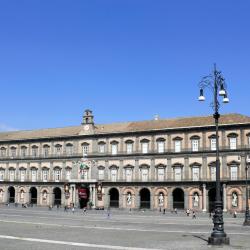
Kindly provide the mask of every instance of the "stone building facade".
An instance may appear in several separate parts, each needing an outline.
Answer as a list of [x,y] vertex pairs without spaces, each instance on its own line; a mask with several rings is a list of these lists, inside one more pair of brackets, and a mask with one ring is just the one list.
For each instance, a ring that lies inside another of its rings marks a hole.
[[[83,121],[80,126],[30,131],[21,131],[0,133],[0,203],[35,204],[39,206],[46,206],[59,204],[63,206],[73,204],[82,207],[90,205],[94,208],[101,208],[114,207],[126,209],[164,209],[171,210],[175,208],[184,209],[188,208],[206,212],[213,208],[215,197],[215,150],[216,146],[214,121],[212,116],[169,119],[156,119],[147,121],[110,124],[94,124],[94,118],[91,110],[86,110],[83,117]],[[219,134],[222,192],[224,211],[243,211],[246,204],[245,168],[248,161],[247,157],[250,152],[250,117],[237,114],[221,115],[220,121]]]

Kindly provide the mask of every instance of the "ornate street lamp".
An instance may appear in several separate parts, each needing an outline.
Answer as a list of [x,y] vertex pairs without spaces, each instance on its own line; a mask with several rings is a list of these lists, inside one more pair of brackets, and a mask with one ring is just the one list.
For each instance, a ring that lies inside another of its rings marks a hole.
[[245,216],[245,220],[243,224],[245,226],[250,226],[250,218],[249,209],[248,198],[249,200],[248,194],[249,190],[248,189],[248,171],[250,160],[248,155],[246,158],[246,164],[245,168],[246,176],[246,207]]
[[229,101],[225,87],[225,80],[222,75],[221,72],[216,69],[216,65],[214,65],[214,69],[212,74],[202,78],[201,82],[199,83],[200,91],[200,95],[198,99],[200,101],[205,101],[204,90],[206,88],[211,88],[213,95],[213,101],[210,106],[213,108],[214,112],[213,116],[215,121],[216,131],[216,194],[215,209],[213,219],[214,226],[211,235],[208,239],[208,244],[214,245],[218,245],[229,244],[229,239],[224,231],[223,212],[223,204],[221,194],[220,171],[219,149],[218,132],[219,120],[220,116],[219,111],[220,104],[218,100],[218,96],[223,96],[223,103],[228,103]]

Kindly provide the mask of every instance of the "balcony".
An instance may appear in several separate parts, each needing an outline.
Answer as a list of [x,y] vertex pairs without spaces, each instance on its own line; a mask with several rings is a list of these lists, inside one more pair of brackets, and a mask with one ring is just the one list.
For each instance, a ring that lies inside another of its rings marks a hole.
[[[117,154],[112,154],[111,152],[107,152],[101,153],[97,151],[89,152],[87,156],[91,158],[96,157],[113,157],[136,156],[141,155],[139,156],[155,155],[159,156],[161,155],[172,154],[176,155],[189,154],[212,153],[215,153],[215,150],[211,150],[210,146],[205,148],[201,148],[200,147],[198,151],[193,151],[192,148],[182,148],[180,152],[175,152],[175,150],[173,149],[165,149],[165,151],[161,153],[160,153],[156,150],[150,150],[146,153],[142,153],[142,151],[134,151],[131,153],[127,153],[127,151],[118,151]],[[63,159],[82,158],[84,154],[80,153],[76,153],[74,152],[70,154],[65,152],[64,153],[58,154],[46,154],[30,155],[20,156],[22,155],[8,156],[0,156],[0,160],[4,161],[5,160],[31,160],[52,159]],[[220,146],[220,152],[238,152],[248,150],[250,150],[250,146],[248,145],[244,145],[242,146],[237,146],[237,149],[232,149],[231,150],[229,146]]]

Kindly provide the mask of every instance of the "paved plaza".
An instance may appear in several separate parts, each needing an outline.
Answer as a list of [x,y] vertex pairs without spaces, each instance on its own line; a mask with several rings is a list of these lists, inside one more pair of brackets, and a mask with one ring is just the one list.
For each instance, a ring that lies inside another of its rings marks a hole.
[[74,214],[70,211],[66,212],[62,209],[57,210],[55,207],[52,211],[44,208],[21,208],[2,206],[0,209],[0,249],[5,250],[16,249],[23,250],[29,249],[42,250],[60,249],[64,250],[83,249],[106,249],[133,250],[148,249],[152,250],[161,249],[250,249],[250,227],[242,227],[243,218],[242,214],[235,218],[228,214],[224,215],[225,221],[225,229],[229,236],[231,241],[231,245],[222,247],[213,247],[207,245],[207,240],[212,228],[212,223],[207,214],[197,214],[197,219],[188,218],[184,213],[179,211],[177,215],[167,212],[164,216],[161,212],[143,211],[130,212],[128,211],[119,211],[111,210],[110,215],[105,211],[87,211],[85,215],[81,210],[76,210]]

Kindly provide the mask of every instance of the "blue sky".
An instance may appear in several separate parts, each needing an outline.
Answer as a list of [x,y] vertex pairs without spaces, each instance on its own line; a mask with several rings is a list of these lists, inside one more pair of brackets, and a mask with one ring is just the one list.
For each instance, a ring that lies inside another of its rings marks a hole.
[[17,129],[32,129],[52,127],[61,127],[80,124],[83,111],[87,107],[93,110],[96,123],[109,123],[114,122],[152,119],[155,114],[159,114],[161,118],[207,115],[213,113],[208,102],[202,104],[197,101],[198,83],[201,77],[210,73],[215,61],[226,78],[231,103],[221,107],[221,113],[241,113],[250,116],[250,76],[249,72],[250,66],[250,1],[217,0],[171,0],[151,0],[98,0],[67,0],[2,0],[0,4],[0,85],[1,89],[0,130]]

